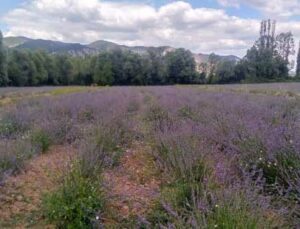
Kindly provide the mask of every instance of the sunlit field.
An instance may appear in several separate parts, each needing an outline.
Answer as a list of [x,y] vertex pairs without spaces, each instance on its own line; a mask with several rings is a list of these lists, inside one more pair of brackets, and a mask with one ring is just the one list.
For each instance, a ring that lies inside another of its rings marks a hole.
[[210,86],[120,87],[65,87],[9,88],[0,89],[0,228],[30,227],[85,228],[271,228],[297,228],[300,224],[300,83],[275,84]]

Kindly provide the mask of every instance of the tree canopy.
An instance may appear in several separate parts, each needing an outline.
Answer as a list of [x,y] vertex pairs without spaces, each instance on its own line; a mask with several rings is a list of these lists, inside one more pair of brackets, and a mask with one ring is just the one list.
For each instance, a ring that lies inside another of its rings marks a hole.
[[7,85],[9,81],[7,74],[7,69],[6,54],[6,50],[4,49],[3,42],[3,36],[1,30],[0,33],[0,86],[7,86]]
[[[295,54],[295,46],[292,32],[282,32],[276,35],[276,22],[271,20],[265,20],[261,22],[261,27],[259,37],[241,60],[231,59],[225,59],[215,54],[211,54],[206,62],[200,63],[195,62],[194,54],[187,50],[183,49],[177,49],[164,53],[149,49],[147,54],[141,55],[130,51],[126,51],[119,49],[103,52],[97,55],[93,55],[79,56],[51,54],[43,51],[36,51],[13,49],[6,49],[3,45],[3,37],[0,30],[0,86],[28,86],[51,85],[154,85],[176,84],[217,83],[256,82],[265,82],[291,79],[288,72],[294,67],[294,63],[290,60],[290,56]],[[300,78],[300,49],[299,49],[297,61],[297,66],[296,75]]]
[[229,62],[227,61],[222,63],[215,61],[213,68],[207,77],[209,83],[220,83],[245,82],[259,82],[280,81],[289,79],[289,70],[293,67],[293,63],[289,61],[289,57],[295,54],[293,34],[291,32],[281,33],[276,36],[276,21],[265,20],[261,22],[260,36],[251,48],[247,52],[246,56],[237,63]]
[[296,77],[299,78],[300,78],[300,41],[299,43],[299,48],[297,58],[296,74]]
[[[75,57],[68,55],[57,55],[49,54],[43,51],[14,50],[9,50],[8,55],[4,55],[4,51],[0,52],[0,86],[28,86],[51,85],[89,85],[93,84],[102,85],[155,85],[187,83],[195,83],[198,75],[195,69],[195,63],[192,55],[188,50],[181,49],[163,56],[154,52],[150,52],[149,55],[142,56],[129,51],[115,50],[108,52],[104,52],[94,56]],[[7,75],[4,70],[6,65],[7,58]],[[3,50],[2,45],[0,50]]]

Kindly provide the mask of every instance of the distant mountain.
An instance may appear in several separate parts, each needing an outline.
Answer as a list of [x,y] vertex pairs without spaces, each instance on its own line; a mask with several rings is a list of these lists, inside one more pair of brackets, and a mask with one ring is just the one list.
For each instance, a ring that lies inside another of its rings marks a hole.
[[[41,50],[51,53],[56,54],[68,54],[76,56],[88,55],[98,53],[94,49],[87,47],[89,46],[82,45],[78,43],[67,43],[56,41],[37,39],[38,40],[28,39],[24,39],[23,42],[18,45],[14,45],[12,48],[19,49],[25,49],[34,51]],[[4,44],[7,44],[6,39],[4,39]]]
[[[155,47],[137,46],[130,46],[120,45],[112,42],[101,40],[85,45],[78,43],[66,43],[57,41],[37,39],[33,39],[25,37],[4,37],[4,45],[9,48],[18,49],[39,50],[43,50],[50,53],[57,54],[68,54],[74,56],[96,55],[100,53],[120,49],[124,51],[130,51],[136,53],[140,55],[146,55],[150,52],[155,52],[162,55],[165,55],[169,52],[175,51],[176,49],[172,47],[166,46]],[[197,65],[208,62],[209,54],[203,54],[193,54]],[[227,60],[238,61],[240,58],[230,55],[232,56],[219,56],[221,60]]]
[[[198,54],[194,54],[194,56],[196,63],[207,63],[209,60],[209,56],[212,54],[204,54],[200,53]],[[232,61],[237,62],[241,59],[239,57],[232,55],[224,55],[226,56],[221,55],[217,55],[221,61]]]
[[136,46],[130,46],[120,45],[115,43],[102,40],[98,40],[100,41],[96,41],[86,46],[95,49],[100,52],[109,51],[120,49],[124,51],[129,51],[142,55],[147,55],[149,52],[150,51],[161,53],[163,55],[165,55],[168,51],[173,51],[176,49],[166,46],[156,47]]
[[124,50],[128,48],[127,47],[122,45],[119,45],[115,43],[107,41],[101,40],[99,40],[87,45],[88,47],[96,50],[100,52],[113,51],[111,50],[122,49]]
[[6,47],[13,48],[23,44],[27,42],[32,40],[32,39],[25,37],[21,37],[22,36],[18,37],[5,37],[3,41],[3,42]]

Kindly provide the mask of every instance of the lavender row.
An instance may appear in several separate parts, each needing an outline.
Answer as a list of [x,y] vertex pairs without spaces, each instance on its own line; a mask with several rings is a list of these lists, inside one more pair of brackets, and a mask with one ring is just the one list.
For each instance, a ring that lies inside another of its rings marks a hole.
[[[188,223],[191,227],[197,228],[203,226],[209,227],[249,228],[252,224],[256,227],[293,226],[299,225],[300,175],[300,101],[296,98],[275,97],[263,95],[239,94],[227,92],[222,93],[202,91],[196,88],[178,87],[150,88],[149,91],[155,99],[150,106],[146,118],[152,127],[152,137],[154,149],[154,154],[160,167],[165,173],[171,185],[166,185],[167,198],[163,198],[161,209],[167,212],[167,216],[160,211],[154,215],[165,216],[161,218],[155,218],[154,222],[162,222],[170,227],[180,227]],[[173,200],[169,198],[171,192],[175,196]],[[243,226],[238,221],[245,222]]]

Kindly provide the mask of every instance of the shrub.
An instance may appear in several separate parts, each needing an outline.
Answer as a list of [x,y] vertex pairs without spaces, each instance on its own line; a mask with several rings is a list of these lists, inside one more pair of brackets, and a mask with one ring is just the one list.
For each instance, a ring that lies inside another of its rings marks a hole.
[[94,120],[95,118],[95,116],[93,110],[88,108],[83,109],[85,110],[80,111],[78,115],[78,119],[82,122],[90,122]]
[[190,204],[191,204],[192,198],[193,193],[196,193],[199,188],[201,184],[178,181],[175,182],[167,186],[162,189],[162,193],[161,195],[163,199],[163,202],[170,204],[173,208],[178,209],[188,209]]
[[163,170],[172,175],[173,178],[181,181],[194,183],[196,182],[201,183],[206,175],[207,176],[211,172],[208,164],[203,154],[202,149],[192,137],[193,136],[184,136],[174,137],[167,134],[164,136],[160,136],[160,138],[155,146],[157,151],[156,158],[161,164]]
[[17,129],[15,125],[11,122],[9,122],[1,121],[0,124],[0,135],[3,139],[4,137],[6,138],[10,136],[16,132],[17,132]]
[[133,101],[130,101],[128,105],[127,112],[133,114],[131,113],[136,113],[139,109],[140,108],[140,104],[135,100],[131,100]]
[[45,131],[41,130],[36,130],[38,131],[33,132],[32,137],[32,143],[37,149],[43,153],[45,153],[49,148],[51,144],[51,140],[49,136]]
[[178,110],[178,115],[183,118],[188,119],[195,119],[196,114],[190,106],[186,105],[184,106]]
[[235,195],[233,199],[229,199],[228,202],[222,203],[219,205],[215,205],[211,212],[207,217],[207,228],[237,228],[246,229],[267,228],[271,228],[271,223],[262,215],[260,215],[264,212],[259,212],[259,208],[257,212],[253,211],[247,200],[246,201],[242,195]]
[[172,127],[173,121],[171,118],[171,117],[167,110],[164,109],[158,105],[151,105],[147,112],[146,113],[145,120],[151,123],[155,130],[159,130],[162,131],[170,129]]
[[[261,150],[257,153],[253,153],[253,155],[248,155],[244,160],[246,165],[246,170],[251,173],[257,172],[257,174],[261,173],[262,177],[265,181],[265,187],[267,192],[278,195],[281,191],[286,192],[288,189],[290,193],[294,191],[290,188],[290,184],[294,183],[296,179],[300,176],[300,155],[292,149],[286,148],[288,149],[283,149],[277,152],[273,152],[271,156],[265,153]],[[257,175],[253,177],[256,178]]]
[[[190,191],[183,186],[176,186],[176,188],[171,190],[166,193],[167,201],[156,204],[152,211],[149,214],[147,218],[148,222],[152,227],[163,228],[237,228],[245,229],[266,228],[274,228],[274,226],[284,226],[281,216],[278,212],[270,210],[268,203],[265,199],[259,197],[255,191],[251,190],[245,190],[241,187],[232,188],[227,188],[220,190],[211,190],[206,187],[200,192],[191,195]],[[186,197],[188,196],[192,197],[192,199],[183,201],[182,197]]]
[[20,133],[22,133],[24,132],[26,128],[23,123],[22,123],[18,120],[13,117],[5,117],[1,120],[0,118],[0,138],[9,138],[14,137]]
[[[181,215],[188,212],[192,214],[195,197],[199,196],[204,190],[206,180],[211,174],[211,168],[200,151],[201,149],[197,147],[197,143],[192,139],[181,136],[177,139],[166,137],[167,138],[162,137],[157,143],[156,149],[157,151],[156,157],[161,164],[162,168],[168,176],[169,182],[162,187],[160,202],[157,202],[147,218],[150,224],[158,226],[161,225],[171,225],[179,219]],[[176,226],[180,228],[184,226],[187,223],[183,221]]]
[[[170,222],[172,221],[172,217],[169,214],[165,209],[162,203],[162,202],[157,201],[154,205],[151,210],[147,215],[147,220],[146,218],[145,226],[147,225],[151,225],[153,229],[154,228],[159,228],[160,225],[166,225]],[[148,228],[150,227],[145,227]]]
[[10,140],[9,142],[3,143],[0,142],[0,182],[4,179],[5,175],[15,174],[19,172],[24,166],[24,162],[32,157],[36,152],[35,150],[29,142],[25,140]]
[[92,228],[92,225],[96,223],[100,218],[105,205],[104,196],[102,189],[100,186],[101,182],[99,179],[92,178],[88,178],[82,174],[79,164],[75,164],[71,172],[65,178],[62,186],[56,191],[45,196],[43,200],[43,205],[45,217],[48,219],[50,223],[54,223],[58,228]]

